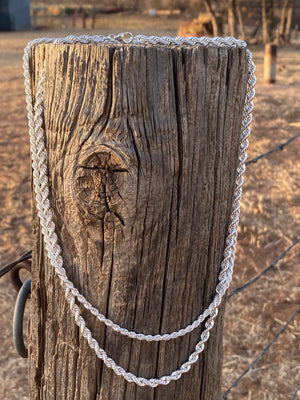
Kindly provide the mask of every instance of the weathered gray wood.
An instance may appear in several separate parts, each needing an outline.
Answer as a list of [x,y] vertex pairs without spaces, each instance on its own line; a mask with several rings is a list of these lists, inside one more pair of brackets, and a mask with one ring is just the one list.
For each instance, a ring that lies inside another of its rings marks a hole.
[[[115,322],[129,329],[146,333],[171,332],[187,325],[209,304],[213,297],[223,251],[232,198],[247,77],[245,50],[208,47],[129,45],[60,45],[38,45],[32,56],[31,72],[34,80],[34,92],[45,59],[45,125],[49,167],[50,195],[59,239],[68,276],[93,305]],[[45,256],[37,214],[34,208],[34,234],[35,238],[30,333],[30,399],[171,400],[206,399],[219,399],[222,358],[222,333],[224,306],[221,310],[207,347],[197,363],[178,381],[157,389],[143,388],[127,383],[102,364],[78,333],[58,282]],[[201,328],[186,337],[166,343],[143,343],[119,336],[82,311],[91,331],[110,356],[126,369],[138,375],[150,377],[168,374],[186,360],[200,337]]]

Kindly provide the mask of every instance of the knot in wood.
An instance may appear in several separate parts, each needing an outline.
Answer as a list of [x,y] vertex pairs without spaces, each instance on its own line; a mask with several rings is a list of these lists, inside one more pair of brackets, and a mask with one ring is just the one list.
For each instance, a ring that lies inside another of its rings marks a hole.
[[119,212],[119,208],[123,205],[125,201],[122,195],[127,185],[127,176],[128,170],[123,165],[122,161],[115,155],[109,152],[102,151],[100,152],[94,151],[83,159],[77,170],[76,177],[76,187],[77,203],[84,214],[97,219],[103,220],[107,213],[113,213],[124,226],[123,218]]

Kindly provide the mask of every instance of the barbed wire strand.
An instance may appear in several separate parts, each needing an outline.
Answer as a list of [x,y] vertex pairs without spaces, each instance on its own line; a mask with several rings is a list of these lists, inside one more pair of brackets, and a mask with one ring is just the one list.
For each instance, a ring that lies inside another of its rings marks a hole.
[[282,150],[288,145],[299,137],[300,137],[300,133],[289,139],[285,142],[280,144],[274,148],[269,151],[262,154],[254,158],[249,160],[245,163],[246,165],[246,166],[250,164],[255,163],[259,160],[275,152]]
[[31,258],[32,256],[32,250],[29,250],[21,255],[18,259],[6,265],[0,269],[0,277],[1,277],[11,271],[14,267],[15,266],[21,262],[25,261]]
[[227,300],[228,300],[233,296],[241,292],[252,284],[256,282],[257,281],[271,269],[275,267],[278,262],[284,258],[293,247],[297,245],[300,241],[300,235],[288,248],[284,250],[282,254],[260,273],[255,277],[243,285],[235,289],[227,296]]
[[298,393],[300,389],[300,385],[299,385],[292,397],[291,400],[296,400],[297,393]]
[[243,372],[233,383],[223,394],[222,396],[222,400],[227,400],[227,397],[229,393],[250,370],[267,352],[270,348],[277,340],[287,329],[289,325],[293,322],[296,317],[300,312],[300,306],[295,312],[293,315],[289,320],[273,338],[268,344],[255,359]]

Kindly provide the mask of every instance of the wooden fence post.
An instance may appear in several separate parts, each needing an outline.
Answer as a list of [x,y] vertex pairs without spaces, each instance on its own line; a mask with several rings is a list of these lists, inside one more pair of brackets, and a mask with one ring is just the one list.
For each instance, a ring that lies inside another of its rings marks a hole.
[[277,50],[277,46],[278,45],[269,43],[265,45],[264,60],[264,83],[267,84],[275,84],[276,82],[276,76]]
[[[131,44],[48,44],[34,46],[29,60],[34,95],[41,72],[45,65],[44,102],[44,118],[49,175],[50,200],[55,216],[56,229],[68,277],[85,297],[104,314],[118,324],[131,330],[153,334],[170,332],[184,327],[196,318],[213,299],[222,257],[231,207],[238,156],[241,124],[247,84],[246,50],[240,48]],[[220,310],[206,348],[192,368],[177,381],[156,388],[140,387],[117,376],[100,361],[81,336],[70,312],[60,285],[46,256],[37,211],[34,205],[34,241],[29,349],[29,371],[30,399],[110,400],[197,400],[215,400],[219,398],[222,358],[222,334],[224,305]],[[83,310],[87,325],[108,355],[124,368],[140,376],[152,377],[166,375],[186,361],[200,337],[201,327],[181,338],[164,343],[146,343],[124,337],[114,332]]]

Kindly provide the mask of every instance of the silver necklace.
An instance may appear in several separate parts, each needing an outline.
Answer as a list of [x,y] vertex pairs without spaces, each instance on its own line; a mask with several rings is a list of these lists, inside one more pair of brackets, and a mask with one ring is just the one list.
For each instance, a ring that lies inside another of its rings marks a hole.
[[[226,241],[223,260],[221,264],[214,298],[210,305],[189,325],[179,330],[161,335],[157,334],[153,335],[131,331],[118,325],[107,318],[94,307],[88,301],[74,286],[72,282],[67,278],[60,247],[58,243],[49,197],[47,166],[47,156],[44,139],[43,118],[43,95],[44,69],[38,83],[35,101],[33,101],[29,68],[29,59],[32,48],[42,43],[67,44],[89,44],[120,43],[176,45],[231,47],[246,48],[246,42],[232,38],[204,38],[160,37],[152,36],[148,37],[143,35],[133,36],[129,33],[117,35],[73,36],[58,39],[46,38],[41,38],[31,41],[25,49],[24,58],[24,68],[26,101],[27,105],[35,197],[47,255],[63,289],[72,314],[81,334],[102,361],[118,375],[122,376],[129,382],[133,382],[140,386],[146,386],[155,387],[159,385],[168,385],[172,380],[177,380],[185,373],[189,371],[191,367],[198,359],[200,354],[204,349],[218,312],[218,308],[232,280],[233,269],[236,247],[243,179],[245,168],[246,152],[252,117],[255,77],[254,73],[255,68],[250,51],[246,49],[248,70],[248,86],[243,115],[240,142],[240,149],[231,215]],[[194,350],[189,356],[187,361],[169,375],[158,378],[150,378],[140,377],[126,371],[111,358],[107,354],[99,345],[86,324],[75,301],[75,298],[100,321],[120,334],[141,341],[167,341],[183,336],[197,328],[205,320],[205,327]]]

